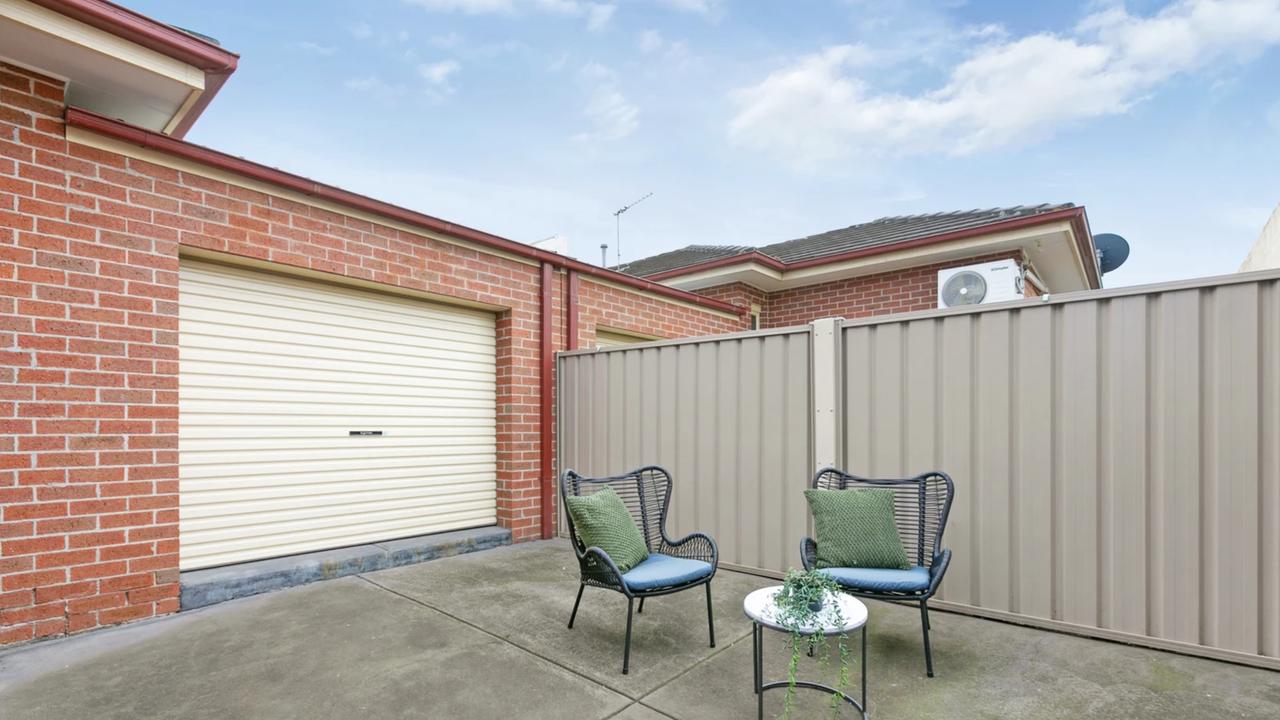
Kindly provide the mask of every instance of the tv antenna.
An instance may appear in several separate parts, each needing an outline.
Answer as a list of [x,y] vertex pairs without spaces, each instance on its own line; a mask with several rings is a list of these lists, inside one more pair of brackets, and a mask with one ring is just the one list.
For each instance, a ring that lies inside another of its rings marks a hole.
[[616,252],[617,264],[621,265],[620,221],[621,215],[642,202],[652,196],[652,191],[637,200],[625,206],[614,213],[615,217],[616,225],[615,248]]

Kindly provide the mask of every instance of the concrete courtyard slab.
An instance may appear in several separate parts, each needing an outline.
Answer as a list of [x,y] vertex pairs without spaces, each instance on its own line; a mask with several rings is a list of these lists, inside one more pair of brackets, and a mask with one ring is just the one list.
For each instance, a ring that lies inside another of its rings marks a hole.
[[[931,679],[924,674],[917,609],[871,602],[868,644],[869,703],[872,718],[967,719],[1013,718],[1040,720],[1075,718],[1128,718],[1146,720],[1177,718],[1280,718],[1280,674],[1272,672],[941,612],[931,614],[937,676]],[[751,643],[749,637],[642,699],[643,703],[679,720],[728,720],[755,715],[755,699],[751,691]],[[785,635],[766,633],[765,679],[786,679],[789,652]],[[830,695],[802,690],[797,697],[795,718],[823,717]],[[817,659],[801,658],[799,675],[833,683],[838,660],[832,651],[823,669]],[[782,710],[783,689],[766,692],[766,717],[776,717]],[[857,636],[850,636],[849,648],[856,658],[859,648]],[[850,708],[839,717],[856,717]],[[852,694],[857,695],[856,674]]]
[[[564,541],[520,545],[333,580],[230,602],[158,620],[0,652],[0,717],[4,720],[68,720],[74,718],[162,718],[176,720],[285,718],[378,720],[384,718],[651,720],[727,720],[754,716],[749,625],[741,613],[741,597],[773,580],[721,570],[716,579],[717,649],[707,649],[704,598],[698,591],[655,600],[636,621],[632,675],[620,675],[624,604],[616,594],[589,590],[574,630],[564,627],[577,587],[575,559]],[[916,610],[872,603],[869,648],[870,704],[872,718],[1017,718],[1029,720],[1076,718],[1194,719],[1280,717],[1280,673],[1098,641],[952,614],[933,615],[937,678],[925,678]],[[766,678],[784,679],[788,654],[783,634],[767,633]],[[828,696],[801,691],[793,719],[827,717]],[[830,656],[826,667],[802,657],[801,676],[831,681],[836,665]],[[783,690],[767,694],[766,717],[781,711]]]
[[750,626],[741,609],[742,598],[752,590],[774,583],[766,578],[724,571],[718,572],[712,586],[717,648],[708,647],[705,595],[702,588],[647,600],[644,613],[635,615],[630,674],[621,675],[627,600],[617,592],[587,587],[573,630],[566,627],[578,585],[578,565],[567,540],[519,544],[439,563],[391,569],[366,575],[371,581],[472,624],[636,699],[738,640],[749,636]]
[[622,696],[460,622],[382,590],[355,576],[225,604],[141,642],[76,663],[75,638],[61,643],[68,656],[53,669],[0,695],[5,720],[69,720],[87,718],[308,718],[337,720],[355,718],[606,718],[629,704]]

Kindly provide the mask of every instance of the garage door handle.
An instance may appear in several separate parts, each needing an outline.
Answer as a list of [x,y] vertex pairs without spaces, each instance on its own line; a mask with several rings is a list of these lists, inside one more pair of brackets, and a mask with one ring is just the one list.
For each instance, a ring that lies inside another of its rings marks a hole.
[[349,430],[349,436],[379,436],[383,435],[383,431],[379,430]]

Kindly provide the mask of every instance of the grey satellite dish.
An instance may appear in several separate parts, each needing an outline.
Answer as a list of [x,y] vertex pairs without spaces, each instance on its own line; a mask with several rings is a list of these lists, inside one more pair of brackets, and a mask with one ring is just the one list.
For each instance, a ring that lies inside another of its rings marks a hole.
[[987,283],[981,274],[971,271],[962,271],[952,276],[944,283],[941,294],[943,303],[948,307],[978,304],[982,302],[987,292]]
[[1111,233],[1102,233],[1094,236],[1094,243],[1098,258],[1100,272],[1104,274],[1114,271],[1122,265],[1127,260],[1130,250],[1128,242],[1121,236]]

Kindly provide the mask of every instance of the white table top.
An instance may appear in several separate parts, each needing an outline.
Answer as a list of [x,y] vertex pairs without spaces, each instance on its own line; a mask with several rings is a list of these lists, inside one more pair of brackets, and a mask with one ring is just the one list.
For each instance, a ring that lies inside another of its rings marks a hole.
[[[868,614],[866,606],[857,598],[841,593],[827,595],[827,600],[817,618],[820,627],[803,626],[798,630],[803,634],[812,634],[816,629],[825,635],[834,635],[850,631],[863,626],[867,622]],[[777,607],[774,601],[775,596],[783,587],[779,585],[763,588],[752,592],[744,599],[743,606],[744,613],[752,620],[772,629],[790,632],[790,628],[783,627],[777,620]],[[839,606],[842,623],[836,623],[834,605]]]

